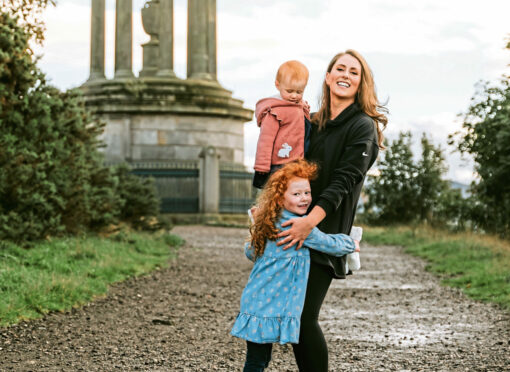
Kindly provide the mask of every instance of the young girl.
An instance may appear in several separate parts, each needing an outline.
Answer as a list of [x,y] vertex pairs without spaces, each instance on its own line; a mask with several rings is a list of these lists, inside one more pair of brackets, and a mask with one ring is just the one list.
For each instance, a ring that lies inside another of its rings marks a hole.
[[359,249],[351,237],[343,234],[330,235],[321,232],[318,228],[314,228],[305,241],[302,249],[292,249],[285,250],[276,245],[277,236],[283,222],[305,214],[311,202],[311,193],[309,180],[316,176],[317,166],[301,159],[287,164],[272,174],[258,199],[258,208],[254,222],[250,227],[251,239],[245,246],[245,254],[255,263],[241,298],[241,308],[230,334],[247,340],[247,352],[244,372],[255,371],[263,371],[269,364],[273,342],[286,343],[299,343],[300,320],[304,302],[310,265],[310,254],[308,248],[317,250],[335,256],[345,255]]

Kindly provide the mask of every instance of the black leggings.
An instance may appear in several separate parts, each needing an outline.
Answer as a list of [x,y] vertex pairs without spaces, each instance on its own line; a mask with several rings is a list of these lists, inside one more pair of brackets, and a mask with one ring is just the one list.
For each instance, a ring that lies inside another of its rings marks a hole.
[[328,351],[326,342],[323,334],[318,322],[318,318],[321,306],[331,283],[332,277],[328,267],[311,262],[304,307],[301,317],[301,322],[299,344],[292,344],[293,349],[296,361],[300,372],[328,372]]
[[271,359],[272,343],[260,344],[247,341],[247,348],[246,359],[244,367],[243,372],[262,372],[266,368],[267,368]]

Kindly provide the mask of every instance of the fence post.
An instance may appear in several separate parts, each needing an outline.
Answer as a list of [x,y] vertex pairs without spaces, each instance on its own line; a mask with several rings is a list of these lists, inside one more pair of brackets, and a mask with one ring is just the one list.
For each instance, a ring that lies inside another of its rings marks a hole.
[[219,191],[220,185],[220,179],[219,156],[213,146],[208,146],[203,148],[199,156],[200,157],[199,180],[199,208],[201,213],[219,213],[219,199],[220,195]]

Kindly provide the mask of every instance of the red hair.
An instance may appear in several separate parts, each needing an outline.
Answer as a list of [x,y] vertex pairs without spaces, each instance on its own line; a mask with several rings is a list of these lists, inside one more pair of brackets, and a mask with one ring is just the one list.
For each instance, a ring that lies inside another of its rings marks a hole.
[[283,63],[279,68],[277,72],[276,79],[279,83],[286,83],[295,82],[308,81],[309,74],[308,70],[304,64],[296,60],[292,60]]
[[317,173],[317,165],[309,162],[303,159],[298,160],[288,163],[271,175],[258,198],[257,203],[258,210],[255,215],[254,222],[250,227],[251,240],[251,244],[254,249],[255,257],[261,256],[264,252],[267,239],[272,240],[276,240],[278,232],[279,232],[275,225],[281,213],[283,206],[284,193],[285,193],[291,180],[296,177],[310,180],[315,178]]

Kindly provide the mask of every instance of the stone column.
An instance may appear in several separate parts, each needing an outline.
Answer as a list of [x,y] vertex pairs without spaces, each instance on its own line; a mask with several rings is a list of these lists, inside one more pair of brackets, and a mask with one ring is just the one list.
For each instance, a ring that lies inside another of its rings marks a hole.
[[132,0],[116,0],[116,13],[115,36],[115,78],[126,78],[133,77],[132,66]]
[[210,73],[212,77],[215,81],[217,78],[217,48],[216,25],[216,0],[208,0],[208,18],[207,22],[208,28],[207,38],[208,56],[208,63],[209,61],[208,69],[209,75]]
[[219,213],[219,204],[220,194],[219,190],[220,186],[220,179],[219,156],[213,146],[208,146],[203,148],[200,154],[199,187],[199,208],[201,213]]
[[159,70],[156,76],[167,77],[175,77],[175,74],[173,70],[173,49],[174,45],[173,38],[173,0],[164,0],[160,2],[159,9],[160,13],[159,32]]
[[91,37],[90,71],[89,81],[105,78],[105,0],[91,0]]
[[213,76],[209,72],[209,56],[208,45],[209,35],[208,19],[210,0],[188,0],[188,39],[187,62],[187,77],[197,79],[212,80]]

